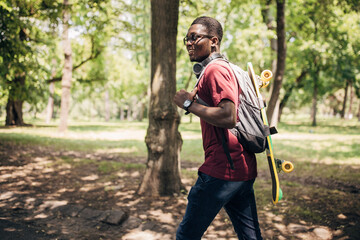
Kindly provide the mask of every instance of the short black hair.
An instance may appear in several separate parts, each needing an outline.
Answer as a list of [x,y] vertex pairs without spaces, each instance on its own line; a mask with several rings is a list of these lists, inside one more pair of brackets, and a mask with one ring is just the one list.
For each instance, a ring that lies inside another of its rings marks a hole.
[[219,45],[220,45],[223,35],[223,29],[221,25],[216,19],[209,17],[205,16],[201,16],[201,17],[196,18],[191,25],[198,24],[200,24],[206,27],[207,30],[209,35],[213,35],[217,37],[219,40]]

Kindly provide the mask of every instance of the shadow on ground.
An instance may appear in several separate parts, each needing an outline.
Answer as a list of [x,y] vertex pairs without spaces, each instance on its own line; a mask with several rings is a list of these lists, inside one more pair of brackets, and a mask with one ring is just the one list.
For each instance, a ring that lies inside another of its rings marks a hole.
[[[135,162],[145,164],[145,158],[120,158],[115,155],[97,154],[87,154],[82,152],[66,151],[54,151],[49,147],[21,146],[5,142],[0,142],[0,233],[1,239],[90,239],[159,240],[174,239],[175,231],[184,213],[186,205],[186,195],[181,195],[170,197],[147,198],[136,196],[136,190],[140,183],[144,168],[120,168],[115,171],[104,171],[96,163],[102,161],[129,163]],[[301,191],[301,184],[322,184],[315,179],[293,179],[289,176],[286,182],[296,181],[300,184],[296,188],[298,192],[297,198],[284,200],[276,208],[270,204],[262,204],[258,211],[264,239],[359,239],[359,212],[346,213],[342,216],[337,216],[335,223],[340,224],[337,228],[333,223],[316,224],[303,220],[308,218],[290,213],[295,211],[297,207],[304,207],[312,202],[315,198],[306,199],[307,193]],[[207,231],[203,238],[208,240],[237,239],[230,222],[225,212],[221,211]],[[195,179],[182,178],[188,191]],[[267,182],[267,172],[259,171],[259,181]],[[188,162],[182,167],[193,170],[198,165]],[[284,185],[284,191],[291,191],[296,187]],[[359,196],[358,187],[352,194]],[[317,200],[316,204],[322,205],[322,201]]]

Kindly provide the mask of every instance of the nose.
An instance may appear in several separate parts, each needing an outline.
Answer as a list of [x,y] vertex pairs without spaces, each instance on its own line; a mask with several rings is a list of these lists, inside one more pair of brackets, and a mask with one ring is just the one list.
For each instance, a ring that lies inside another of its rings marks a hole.
[[186,42],[186,47],[187,51],[189,51],[192,45],[193,44],[191,44],[188,42]]
[[187,47],[192,45],[191,41],[189,39],[188,41],[187,39],[186,44]]

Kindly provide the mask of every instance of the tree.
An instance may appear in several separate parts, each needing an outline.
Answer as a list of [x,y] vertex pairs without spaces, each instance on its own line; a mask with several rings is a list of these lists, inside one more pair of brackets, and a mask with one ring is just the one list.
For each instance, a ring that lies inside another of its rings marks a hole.
[[[59,131],[63,132],[67,130],[67,123],[70,106],[72,79],[74,79],[73,72],[81,67],[86,63],[97,58],[101,54],[108,39],[108,34],[111,32],[110,29],[103,30],[110,24],[110,20],[117,8],[113,9],[109,7],[109,0],[104,0],[100,1],[94,0],[88,1],[82,0],[72,1],[71,5],[69,0],[64,0],[62,12],[63,18],[62,27],[62,36],[64,56],[64,64],[62,74],[61,76],[54,77],[47,81],[49,83],[61,81],[62,90],[61,99],[61,107]],[[69,38],[68,34],[70,26],[70,20],[72,29],[76,30],[80,36],[76,39],[81,39],[81,47],[74,53],[72,50],[72,43]],[[90,39],[91,45],[90,50],[84,50],[85,46],[89,46],[85,43]],[[86,54],[91,55],[85,58],[82,56]],[[77,62],[78,63],[73,65],[73,62]]]
[[46,41],[48,30],[41,29],[36,23],[46,21],[50,22],[56,18],[58,6],[56,2],[52,1],[13,1],[9,0],[0,4],[0,81],[5,85],[3,94],[7,96],[6,113],[6,125],[25,125],[23,118],[23,104],[25,100],[36,104],[42,99],[38,97],[43,95],[42,86],[42,79],[47,73],[45,65],[42,66],[40,59],[46,59],[44,47],[48,42]]
[[67,122],[70,103],[70,94],[72,78],[72,52],[71,43],[69,37],[69,31],[70,9],[70,5],[68,0],[64,0],[63,5],[63,28],[62,35],[64,55],[65,62],[64,63],[62,79],[61,81],[62,83],[61,108],[60,117],[59,132],[63,132],[67,130]]
[[274,114],[278,107],[277,103],[278,103],[281,88],[285,70],[286,54],[286,44],[285,21],[285,0],[276,0],[277,8],[277,15],[276,19],[277,25],[276,30],[277,28],[277,58],[276,71],[273,83],[271,96],[268,104],[267,111],[267,115],[271,124],[275,126],[278,118]]
[[148,152],[147,168],[143,179],[138,191],[139,194],[148,195],[170,195],[180,192],[182,186],[180,176],[180,151],[182,143],[181,136],[178,130],[180,119],[177,109],[172,99],[176,91],[176,42],[179,6],[179,0],[152,0],[151,3],[151,69],[151,80],[150,84],[151,92],[149,112],[149,124],[145,141],[147,146]]

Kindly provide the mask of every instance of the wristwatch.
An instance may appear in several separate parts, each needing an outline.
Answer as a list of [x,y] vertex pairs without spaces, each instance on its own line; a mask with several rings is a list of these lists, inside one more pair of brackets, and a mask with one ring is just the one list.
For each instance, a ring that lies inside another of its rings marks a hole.
[[192,104],[194,102],[188,99],[186,99],[183,104],[183,107],[186,111],[185,115],[186,113],[186,115],[190,113],[188,109]]

